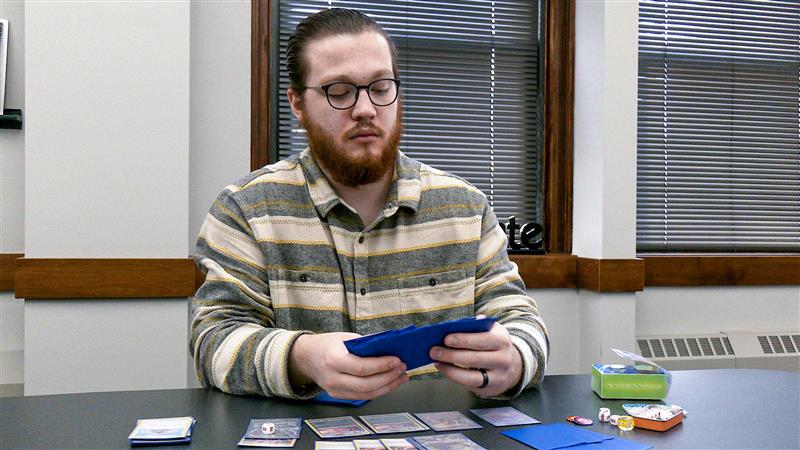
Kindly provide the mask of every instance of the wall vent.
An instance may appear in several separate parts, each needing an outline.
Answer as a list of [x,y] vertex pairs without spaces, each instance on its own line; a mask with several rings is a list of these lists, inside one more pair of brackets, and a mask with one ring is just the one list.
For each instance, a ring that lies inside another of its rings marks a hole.
[[785,353],[800,353],[800,334],[790,335],[785,334],[781,335],[759,335],[757,338],[764,354]]
[[712,334],[693,334],[666,336],[637,336],[636,340],[638,349],[641,354],[670,370],[713,368],[759,368],[800,371],[800,332],[763,332],[731,331]]
[[640,339],[636,340],[641,354],[647,358],[681,357],[686,358],[690,357],[721,356],[735,355],[728,338],[724,336],[701,336],[699,337],[671,337]]

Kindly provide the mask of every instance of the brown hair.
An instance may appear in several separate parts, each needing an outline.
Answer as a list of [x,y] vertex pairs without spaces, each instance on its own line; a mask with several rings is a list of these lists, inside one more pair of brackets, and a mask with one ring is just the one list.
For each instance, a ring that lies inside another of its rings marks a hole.
[[307,17],[298,24],[293,35],[289,38],[286,54],[286,62],[290,83],[290,88],[298,93],[302,93],[305,88],[305,79],[308,73],[308,69],[303,60],[303,53],[308,43],[313,40],[341,34],[357,34],[367,31],[374,31],[385,37],[391,53],[393,74],[396,79],[398,75],[396,47],[387,32],[372,18],[357,10],[341,8],[332,8],[320,11]]

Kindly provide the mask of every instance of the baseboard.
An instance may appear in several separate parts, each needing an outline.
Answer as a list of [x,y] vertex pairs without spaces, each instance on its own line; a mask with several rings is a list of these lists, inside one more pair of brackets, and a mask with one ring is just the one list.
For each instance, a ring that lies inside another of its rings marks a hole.
[[6,386],[24,383],[24,354],[23,350],[16,350],[14,351],[0,351],[0,385]]
[[20,397],[24,395],[24,384],[19,383],[17,384],[0,384],[0,398],[16,397]]

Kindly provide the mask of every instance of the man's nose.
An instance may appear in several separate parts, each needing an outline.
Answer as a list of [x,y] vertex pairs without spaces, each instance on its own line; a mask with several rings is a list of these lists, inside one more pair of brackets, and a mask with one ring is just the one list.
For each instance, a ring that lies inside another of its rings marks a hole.
[[370,118],[376,116],[376,108],[369,98],[367,87],[363,87],[359,88],[356,102],[351,111],[352,118],[355,120],[366,117]]

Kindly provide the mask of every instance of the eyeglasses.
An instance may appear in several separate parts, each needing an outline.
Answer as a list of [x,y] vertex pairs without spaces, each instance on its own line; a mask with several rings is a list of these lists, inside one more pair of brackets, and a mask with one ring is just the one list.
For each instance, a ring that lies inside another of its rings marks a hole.
[[319,86],[307,86],[304,88],[315,89],[320,89],[325,92],[327,100],[331,107],[338,110],[345,110],[353,107],[357,103],[361,88],[365,89],[370,100],[375,106],[388,106],[395,102],[399,92],[400,80],[387,78],[373,81],[366,85],[358,85],[347,82],[337,82]]

